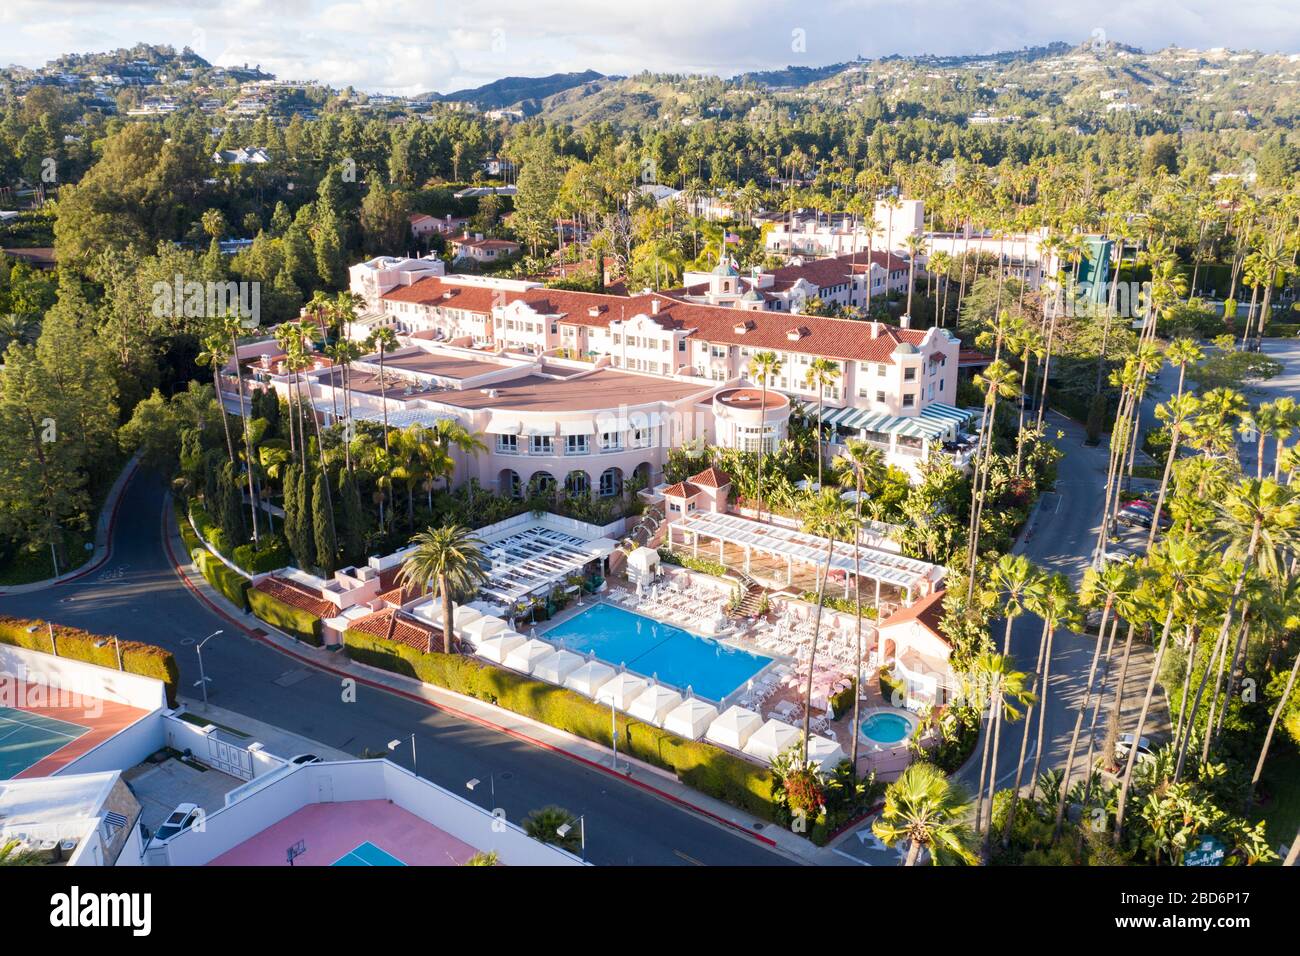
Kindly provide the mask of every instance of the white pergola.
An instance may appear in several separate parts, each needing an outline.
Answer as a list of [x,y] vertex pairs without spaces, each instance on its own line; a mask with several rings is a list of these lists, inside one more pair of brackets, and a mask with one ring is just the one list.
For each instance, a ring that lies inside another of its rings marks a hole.
[[[668,547],[691,545],[697,558],[700,551],[700,538],[709,538],[718,541],[719,559],[725,563],[724,544],[730,544],[742,548],[745,554],[745,572],[749,571],[751,555],[754,551],[786,559],[788,584],[792,581],[794,563],[820,567],[826,562],[827,539],[790,528],[728,514],[696,511],[668,525]],[[945,573],[939,566],[901,555],[851,543],[836,542],[831,551],[830,569],[845,572],[845,598],[850,594],[849,579],[855,572],[855,550],[856,554],[856,573],[875,582],[876,602],[880,602],[880,586],[885,583],[902,589],[906,595],[906,602],[910,605],[916,587],[924,582],[935,586]]]
[[509,606],[528,595],[544,589],[548,590],[592,561],[609,556],[617,547],[617,543],[607,538],[586,539],[539,525],[535,525],[484,545],[482,551],[490,563],[486,570],[489,579],[479,588],[480,594]]

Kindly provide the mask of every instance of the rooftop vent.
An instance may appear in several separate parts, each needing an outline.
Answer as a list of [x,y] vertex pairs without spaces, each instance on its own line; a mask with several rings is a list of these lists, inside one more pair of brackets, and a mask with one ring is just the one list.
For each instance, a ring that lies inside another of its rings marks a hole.
[[787,331],[787,339],[791,341],[797,341],[810,334],[810,330],[804,326],[798,326]]
[[607,310],[607,306],[603,304],[593,306],[588,309],[588,315],[593,318],[596,318]]
[[755,323],[751,320],[745,320],[747,321],[737,323],[733,328],[734,333],[738,335],[742,335],[755,328]]

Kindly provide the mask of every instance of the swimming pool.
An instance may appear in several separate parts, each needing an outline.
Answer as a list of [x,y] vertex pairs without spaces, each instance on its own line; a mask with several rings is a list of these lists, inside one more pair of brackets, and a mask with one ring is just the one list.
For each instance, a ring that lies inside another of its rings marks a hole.
[[881,710],[866,716],[861,725],[861,735],[871,743],[886,747],[900,744],[910,736],[916,724],[915,719],[899,711]]
[[543,634],[544,639],[580,653],[591,654],[610,664],[623,665],[638,673],[684,690],[689,686],[697,696],[720,701],[760,671],[770,662],[770,658],[726,646],[714,640],[692,634],[684,629],[608,604],[597,604]]

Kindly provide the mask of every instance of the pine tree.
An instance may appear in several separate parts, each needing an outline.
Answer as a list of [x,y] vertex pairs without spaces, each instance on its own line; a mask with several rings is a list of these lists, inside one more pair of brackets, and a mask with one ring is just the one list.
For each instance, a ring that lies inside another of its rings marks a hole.
[[359,492],[354,475],[344,471],[341,476],[340,493],[341,520],[339,525],[342,550],[344,560],[353,564],[362,561],[365,555],[365,519]]
[[290,544],[291,549],[300,568],[307,569],[314,564],[313,530],[312,525],[313,511],[311,501],[311,487],[307,468],[303,466],[296,469],[295,482],[295,493],[297,509],[297,518]]
[[214,516],[218,522],[228,548],[233,548],[245,542],[246,532],[243,516],[243,503],[239,485],[239,478],[235,475],[231,464],[227,461],[222,467],[218,482],[219,513]]
[[325,485],[327,477],[323,471],[317,473],[313,486],[313,503],[312,514],[313,518],[316,564],[324,575],[331,575],[337,564],[337,542],[330,513],[328,513],[329,499]]

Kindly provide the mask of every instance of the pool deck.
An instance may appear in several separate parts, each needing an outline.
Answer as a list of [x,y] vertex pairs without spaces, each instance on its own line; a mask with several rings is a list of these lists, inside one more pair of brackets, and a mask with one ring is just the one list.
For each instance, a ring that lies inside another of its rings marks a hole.
[[71,695],[65,690],[61,701],[60,689],[10,676],[4,676],[0,704],[21,711],[69,723],[87,729],[83,734],[14,775],[14,779],[29,779],[53,775],[147,715],[148,711],[116,702],[84,695]]
[[300,809],[210,861],[208,866],[286,866],[286,849],[302,840],[306,851],[295,859],[294,866],[329,866],[367,841],[409,866],[461,866],[476,853],[476,849],[385,799],[308,804]]

